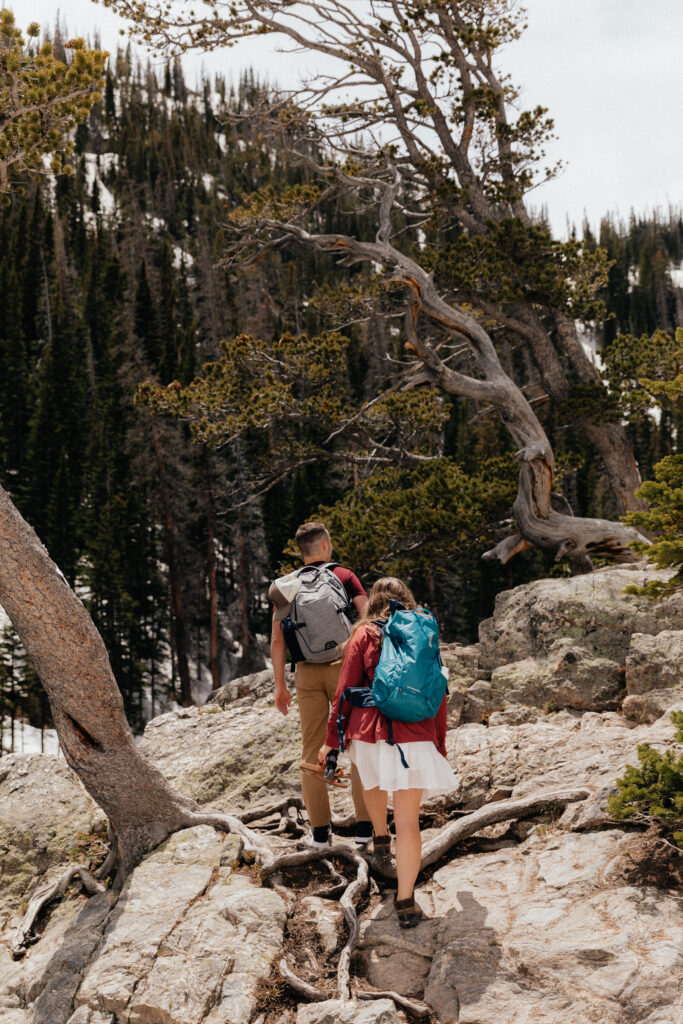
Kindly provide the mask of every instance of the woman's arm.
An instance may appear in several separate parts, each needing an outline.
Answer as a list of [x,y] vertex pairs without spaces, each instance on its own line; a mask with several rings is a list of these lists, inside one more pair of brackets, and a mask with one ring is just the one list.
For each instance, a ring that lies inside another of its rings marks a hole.
[[325,742],[325,746],[338,749],[339,743],[337,725],[339,706],[344,689],[348,687],[362,685],[364,680],[364,654],[367,643],[367,629],[362,625],[352,636],[346,648],[341,668],[334,699],[332,705]]
[[435,725],[437,740],[437,748],[444,758],[447,758],[445,740],[447,729],[447,694],[445,694],[439,709],[435,718]]

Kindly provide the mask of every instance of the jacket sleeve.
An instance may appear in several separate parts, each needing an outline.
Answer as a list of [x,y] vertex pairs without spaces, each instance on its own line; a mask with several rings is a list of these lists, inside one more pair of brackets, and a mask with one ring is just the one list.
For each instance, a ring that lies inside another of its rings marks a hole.
[[437,741],[437,748],[444,758],[447,758],[445,740],[447,729],[447,697],[445,694],[435,719],[435,725]]
[[337,721],[339,706],[343,692],[346,687],[363,685],[364,679],[364,653],[366,645],[366,630],[362,627],[352,635],[346,648],[328,723],[325,745],[335,748],[339,748],[339,740],[337,726]]

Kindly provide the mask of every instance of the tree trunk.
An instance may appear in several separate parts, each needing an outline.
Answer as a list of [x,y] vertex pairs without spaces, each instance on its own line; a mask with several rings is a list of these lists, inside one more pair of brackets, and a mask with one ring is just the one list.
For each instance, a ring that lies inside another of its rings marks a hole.
[[175,527],[171,505],[165,466],[157,426],[153,418],[151,424],[155,456],[159,477],[164,516],[165,539],[169,576],[169,585],[171,601],[171,623],[181,691],[181,705],[185,707],[192,705],[192,700],[187,639],[175,546]]
[[252,665],[252,639],[249,627],[249,609],[250,577],[247,556],[243,509],[240,504],[237,510],[237,538],[238,576],[237,580],[240,621],[240,639],[242,650],[240,664],[242,672],[247,673],[251,671]]
[[[637,464],[623,424],[613,422],[599,423],[586,419],[579,425],[583,433],[594,446],[603,461],[615,498],[617,514],[621,516],[628,510],[648,508],[646,502],[636,497],[635,493],[640,486],[641,480]],[[558,339],[562,348],[582,384],[602,383],[596,370],[588,358],[578,337],[575,323],[564,315],[558,314],[555,319]]]
[[4,489],[0,488],[0,604],[8,615],[48,695],[53,718],[64,756],[108,818],[116,839],[120,882],[141,856],[179,828],[195,823],[198,806],[171,788],[159,771],[139,753],[125,717],[123,704],[102,639],[82,603],[65,580],[30,526],[23,520]]
[[219,654],[218,603],[216,558],[215,543],[215,519],[208,453],[204,447],[202,451],[202,463],[204,474],[207,516],[207,570],[209,589],[209,653],[210,669],[212,680],[212,690],[216,690],[221,686]]

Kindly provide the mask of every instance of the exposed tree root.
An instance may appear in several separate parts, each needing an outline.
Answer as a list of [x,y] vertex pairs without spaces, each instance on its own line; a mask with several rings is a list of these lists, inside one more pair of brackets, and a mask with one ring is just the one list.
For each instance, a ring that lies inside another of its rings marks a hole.
[[299,811],[303,810],[304,806],[303,799],[299,797],[290,796],[276,803],[253,809],[235,814],[234,817],[238,819],[245,824],[265,819],[277,813],[286,814],[292,807]]
[[393,991],[376,991],[358,990],[353,993],[354,997],[359,999],[370,1000],[382,998],[388,998],[392,1000],[399,1006],[407,1010],[413,1015],[419,1018],[429,1018],[432,1012],[431,1007],[424,1003],[414,1000],[412,1000]]
[[291,971],[284,958],[279,963],[279,972],[284,981],[295,991],[304,996],[311,1001],[324,1001],[329,998],[327,994],[323,993],[312,985],[306,982]]
[[105,887],[95,879],[88,869],[82,865],[71,865],[63,874],[34,894],[30,901],[26,912],[12,940],[10,949],[14,959],[22,958],[32,941],[32,930],[41,912],[46,905],[56,899],[63,897],[72,880],[78,876],[87,892],[91,895],[105,891]]
[[93,873],[93,877],[99,880],[104,879],[110,876],[118,865],[118,849],[114,832],[109,824],[108,829],[107,839],[110,844],[110,849],[104,861]]
[[312,894],[317,897],[330,899],[339,897],[343,894],[347,887],[348,883],[347,879],[339,872],[330,860],[323,860],[322,863],[331,874],[335,884],[329,887],[317,890]]
[[460,818],[446,826],[424,849],[421,864],[421,870],[436,862],[457,843],[489,825],[508,820],[520,819],[537,813],[550,804],[564,805],[586,799],[590,794],[590,790],[586,788],[556,790],[517,799],[499,801],[485,805],[477,810]]
[[254,859],[264,867],[270,864],[275,858],[275,854],[268,840],[251,829],[235,815],[218,812],[202,811],[200,810],[187,815],[186,828],[204,824],[239,836],[244,840],[246,850],[253,855]]
[[367,886],[369,875],[367,863],[359,854],[355,854],[353,859],[357,867],[357,874],[355,879],[348,885],[340,899],[340,903],[349,929],[349,937],[340,956],[337,975],[338,979],[338,996],[340,1000],[347,1000],[351,999],[350,980],[350,968],[351,956],[357,945],[360,927],[354,904]]

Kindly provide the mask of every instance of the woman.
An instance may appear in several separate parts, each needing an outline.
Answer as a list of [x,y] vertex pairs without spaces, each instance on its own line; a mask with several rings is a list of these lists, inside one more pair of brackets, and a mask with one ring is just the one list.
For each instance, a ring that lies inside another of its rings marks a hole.
[[[393,793],[394,818],[396,830],[396,865],[398,880],[396,908],[400,926],[408,929],[418,924],[422,913],[414,900],[414,887],[421,861],[419,810],[423,795],[452,790],[458,782],[446,759],[445,739],[447,713],[445,696],[435,718],[414,722],[393,721],[393,738],[403,751],[409,768],[403,766],[397,745],[389,745],[387,719],[375,708],[352,708],[345,735],[350,757],[357,767],[373,829],[373,852],[386,863],[389,859],[391,838],[387,826],[387,803],[389,791]],[[329,751],[338,747],[337,719],[340,699],[346,686],[371,686],[380,654],[379,642],[381,619],[388,616],[390,600],[395,598],[407,609],[416,609],[416,602],[408,587],[397,578],[387,577],[377,581],[372,588],[365,612],[355,626],[347,645],[329,721],[325,743],[318,754],[322,765]]]

